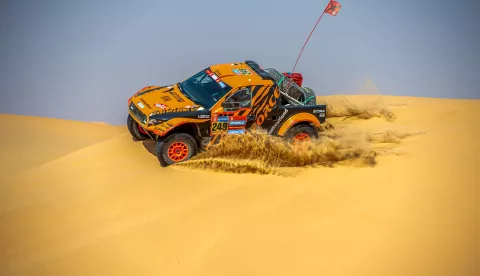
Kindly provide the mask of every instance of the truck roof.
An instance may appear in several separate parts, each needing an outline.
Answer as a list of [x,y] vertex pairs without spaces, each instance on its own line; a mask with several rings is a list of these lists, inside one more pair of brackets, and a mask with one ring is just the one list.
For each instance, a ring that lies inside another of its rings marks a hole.
[[220,79],[232,87],[237,87],[249,85],[266,85],[275,83],[275,80],[266,72],[254,61],[248,60],[244,62],[219,64],[211,65],[210,68]]

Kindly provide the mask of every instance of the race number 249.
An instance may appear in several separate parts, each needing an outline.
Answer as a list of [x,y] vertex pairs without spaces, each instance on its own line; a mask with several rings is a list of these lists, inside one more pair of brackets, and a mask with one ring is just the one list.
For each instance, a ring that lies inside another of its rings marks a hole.
[[211,131],[214,132],[220,132],[227,131],[228,129],[228,123],[226,122],[213,122]]

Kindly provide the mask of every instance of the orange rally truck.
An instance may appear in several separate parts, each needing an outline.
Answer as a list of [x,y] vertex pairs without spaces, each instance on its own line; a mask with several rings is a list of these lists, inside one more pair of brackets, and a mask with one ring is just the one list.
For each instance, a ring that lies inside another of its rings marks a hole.
[[307,87],[302,87],[302,78],[300,74],[281,73],[271,68],[263,69],[253,60],[237,63],[211,65],[183,81],[170,86],[146,86],[128,99],[128,110],[127,127],[134,139],[138,141],[151,139],[156,141],[156,155],[162,167],[188,160],[201,151],[207,150],[227,135],[241,135],[251,129],[260,128],[266,130],[268,134],[283,137],[293,142],[313,139],[317,139],[320,126],[326,119],[326,105],[317,105],[314,91]]

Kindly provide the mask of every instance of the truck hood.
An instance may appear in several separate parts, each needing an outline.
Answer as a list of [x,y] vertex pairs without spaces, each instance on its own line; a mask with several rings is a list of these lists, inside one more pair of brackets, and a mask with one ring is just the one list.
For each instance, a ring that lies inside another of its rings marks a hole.
[[132,102],[140,109],[142,113],[151,115],[168,112],[173,112],[202,110],[204,108],[198,105],[197,105],[180,91],[176,84],[169,86],[152,86],[146,87],[141,90],[132,98]]

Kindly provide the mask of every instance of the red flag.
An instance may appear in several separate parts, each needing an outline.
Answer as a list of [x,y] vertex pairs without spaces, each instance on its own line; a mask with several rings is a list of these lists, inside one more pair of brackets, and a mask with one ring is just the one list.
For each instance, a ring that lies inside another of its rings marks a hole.
[[332,16],[336,16],[338,13],[341,7],[341,3],[340,5],[337,1],[334,1],[332,0],[327,6],[325,10],[325,13],[328,13],[332,15]]
[[314,27],[309,35],[302,48],[298,56],[292,71],[290,72],[294,73],[294,71],[298,62],[299,59],[306,45],[315,29],[318,24],[323,17],[324,14],[327,13],[331,14],[332,16],[336,16],[338,13],[341,7],[341,3],[340,5],[337,1],[331,0],[327,6],[324,11],[320,16]]

